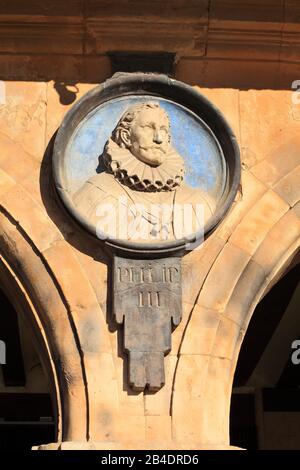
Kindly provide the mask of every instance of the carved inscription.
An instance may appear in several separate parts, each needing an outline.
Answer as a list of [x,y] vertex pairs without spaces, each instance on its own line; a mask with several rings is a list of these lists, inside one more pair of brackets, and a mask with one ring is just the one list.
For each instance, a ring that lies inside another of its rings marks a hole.
[[178,325],[181,319],[181,263],[180,258],[170,258],[154,260],[138,260],[115,257],[114,262],[114,314],[117,322],[124,325],[124,346],[129,358],[129,383],[133,389],[140,391],[146,388],[150,390],[158,390],[165,383],[164,370],[164,355],[170,351],[172,326]]

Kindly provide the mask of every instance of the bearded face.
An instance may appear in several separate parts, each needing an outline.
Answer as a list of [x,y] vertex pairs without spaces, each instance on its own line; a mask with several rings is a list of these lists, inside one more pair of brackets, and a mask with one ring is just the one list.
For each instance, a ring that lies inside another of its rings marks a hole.
[[141,110],[134,120],[124,142],[134,156],[141,161],[151,166],[159,166],[163,161],[165,155],[168,151],[170,147],[170,127],[169,120],[165,112],[162,108],[158,107]]

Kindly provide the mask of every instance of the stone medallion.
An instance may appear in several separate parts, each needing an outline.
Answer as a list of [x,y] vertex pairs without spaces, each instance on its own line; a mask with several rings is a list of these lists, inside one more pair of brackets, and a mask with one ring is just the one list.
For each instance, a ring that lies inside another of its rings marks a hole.
[[181,321],[181,257],[188,250],[196,249],[223,218],[232,203],[239,185],[240,173],[239,153],[235,138],[224,118],[211,103],[191,87],[166,76],[139,73],[135,74],[119,74],[83,96],[67,114],[60,127],[55,141],[53,161],[54,178],[57,191],[71,216],[91,234],[108,247],[112,255],[113,303],[112,313],[117,323],[124,325],[124,347],[129,359],[129,383],[134,390],[141,391],[146,388],[152,391],[158,390],[164,383],[164,356],[171,350],[171,331]]

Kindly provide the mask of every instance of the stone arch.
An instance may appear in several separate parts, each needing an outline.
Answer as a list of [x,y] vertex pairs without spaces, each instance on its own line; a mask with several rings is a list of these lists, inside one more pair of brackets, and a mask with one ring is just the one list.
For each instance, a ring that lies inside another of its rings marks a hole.
[[66,309],[50,274],[30,241],[13,220],[3,213],[3,207],[0,216],[0,251],[1,255],[0,280],[10,300],[16,308],[18,313],[27,316],[40,346],[41,360],[48,373],[52,387],[52,395],[56,408],[58,432],[57,436],[58,440],[86,438],[81,429],[86,429],[86,411],[76,407],[76,402],[70,400],[70,396],[77,396],[81,400],[85,399],[85,389],[81,374],[81,368],[79,352],[76,345],[64,349],[64,344],[61,340],[60,328],[73,339],[73,334]]
[[[260,194],[250,207],[242,208],[246,201],[237,202],[230,215],[213,236],[216,240],[223,239],[225,243],[211,265],[193,309],[183,339],[179,354],[173,389],[172,406],[172,426],[174,439],[180,442],[188,442],[209,447],[225,448],[229,446],[229,415],[232,385],[239,352],[242,341],[252,315],[258,302],[280,277],[299,248],[300,244],[299,198],[291,200],[258,182]],[[248,172],[245,178],[253,178]],[[286,174],[281,178],[286,180]]]
[[55,419],[57,441],[61,440],[62,431],[61,418],[62,414],[61,409],[61,399],[59,391],[58,379],[55,367],[53,354],[51,352],[48,341],[45,334],[45,330],[40,320],[36,310],[20,279],[1,252],[0,255],[0,282],[1,288],[5,293],[5,295],[13,306],[18,316],[22,316],[32,333],[32,339],[35,347],[38,352],[41,363],[45,374],[48,380],[54,415]]
[[[87,277],[70,246],[45,212],[38,193],[32,187],[32,195],[9,174],[0,168],[1,183],[0,192],[0,253],[3,259],[1,266],[5,266],[3,278],[15,280],[14,293],[11,297],[24,298],[25,309],[30,317],[37,336],[43,337],[45,361],[51,364],[55,399],[58,405],[58,438],[62,441],[84,442],[90,439],[101,440],[103,429],[101,421],[101,413],[107,416],[115,405],[105,386],[99,384],[101,379],[100,374],[104,367],[111,372],[112,380],[107,379],[110,386],[116,388],[114,381],[114,366],[112,358],[111,346],[103,314]],[[111,438],[105,429],[106,439]],[[94,374],[99,369],[99,376]]]
[[[186,288],[187,310],[191,311],[183,335],[181,326],[173,333],[174,355],[166,358],[178,363],[173,382],[173,375],[163,393],[168,394],[164,411],[169,425],[171,408],[173,440],[187,446],[229,446],[229,410],[232,380],[240,346],[249,320],[256,304],[278,277],[299,245],[299,205],[296,198],[295,179],[299,170],[297,143],[288,149],[295,149],[293,158],[271,157],[260,162],[252,172],[248,168],[252,162],[244,163],[241,200],[237,201],[220,228],[211,237],[202,257],[197,258],[191,253],[195,296]],[[37,157],[27,154],[22,147],[3,135],[0,139],[4,142],[0,158],[0,251],[12,273],[11,279],[16,278],[36,311],[44,330],[57,380],[57,389],[62,400],[61,413],[61,438],[65,441],[84,441],[89,438],[95,441],[114,441],[112,411],[122,392],[122,381],[116,386],[115,367],[108,329],[87,275],[78,260],[76,252],[48,216],[39,189],[40,165]],[[160,418],[160,403],[153,404],[153,418]],[[271,216],[266,225],[261,216],[271,208]],[[140,435],[140,424],[144,418],[141,411],[136,427]],[[124,419],[127,432],[129,418],[125,415]],[[114,422],[120,427],[120,413]],[[69,225],[65,218],[62,225]],[[101,380],[100,372],[106,380]],[[50,180],[48,172],[45,179]]]

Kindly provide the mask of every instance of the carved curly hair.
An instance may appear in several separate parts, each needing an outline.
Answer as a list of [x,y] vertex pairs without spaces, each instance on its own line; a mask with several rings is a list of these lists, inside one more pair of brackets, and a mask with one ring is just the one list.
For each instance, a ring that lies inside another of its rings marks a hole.
[[[146,109],[162,109],[159,104],[160,103],[154,102],[146,102],[135,105],[131,106],[122,116],[119,121],[113,132],[112,131],[111,139],[121,147],[125,147],[121,137],[121,131],[125,129],[130,130],[133,122],[136,118],[140,112]],[[169,124],[170,122],[168,114],[163,110],[167,117]]]

